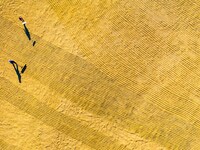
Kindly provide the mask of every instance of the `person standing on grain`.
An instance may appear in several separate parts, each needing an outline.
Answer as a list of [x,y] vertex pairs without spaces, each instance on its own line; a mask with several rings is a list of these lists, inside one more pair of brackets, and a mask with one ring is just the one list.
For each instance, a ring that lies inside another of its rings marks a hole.
[[22,23],[24,26],[26,23],[22,17],[20,15],[19,20],[23,22]]
[[19,18],[20,22],[21,20],[24,27],[25,34],[26,34],[29,40],[31,40],[31,36],[29,31],[27,27],[26,28],[26,23],[24,19],[20,16]]

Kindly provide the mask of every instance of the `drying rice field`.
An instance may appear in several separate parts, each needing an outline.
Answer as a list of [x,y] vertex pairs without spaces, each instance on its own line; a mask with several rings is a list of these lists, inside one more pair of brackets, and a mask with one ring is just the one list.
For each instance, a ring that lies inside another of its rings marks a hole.
[[[72,0],[0,0],[0,150],[7,150],[118,150],[199,150],[200,144],[200,1],[194,0]],[[21,76],[21,83],[19,83],[16,72],[8,60],[14,60],[20,66],[27,65],[27,69]],[[19,16],[23,17],[27,23],[26,25],[31,35],[31,41],[27,38],[22,24],[19,20]],[[31,44],[36,41],[35,47]]]

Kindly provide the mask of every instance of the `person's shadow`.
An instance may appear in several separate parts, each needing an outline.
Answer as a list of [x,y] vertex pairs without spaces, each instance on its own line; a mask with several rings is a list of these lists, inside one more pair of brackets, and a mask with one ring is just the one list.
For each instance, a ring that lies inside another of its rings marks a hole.
[[26,24],[24,24],[24,29],[25,33],[27,36],[29,40],[31,40],[31,36],[29,31],[27,27],[26,28]]
[[[19,83],[21,83],[21,75],[18,68],[18,64],[14,61],[12,60],[8,61],[12,64],[15,70],[18,77]],[[26,71],[27,66],[25,64],[21,71],[21,73],[24,73],[25,69]]]

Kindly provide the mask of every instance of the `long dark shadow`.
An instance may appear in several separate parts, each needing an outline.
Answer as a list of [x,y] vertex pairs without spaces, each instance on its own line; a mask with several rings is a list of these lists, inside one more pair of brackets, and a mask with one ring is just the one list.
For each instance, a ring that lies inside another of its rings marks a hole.
[[19,83],[21,83],[21,75],[18,68],[18,64],[14,61],[10,61],[10,62],[13,66],[18,77]]
[[31,36],[29,31],[27,27],[26,28],[26,24],[24,24],[24,29],[25,33],[27,36],[29,40],[31,40]]

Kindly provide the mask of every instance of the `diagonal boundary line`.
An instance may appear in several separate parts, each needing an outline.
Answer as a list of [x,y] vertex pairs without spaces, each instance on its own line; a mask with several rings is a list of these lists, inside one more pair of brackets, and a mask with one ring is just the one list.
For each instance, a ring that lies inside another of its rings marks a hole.
[[[62,23],[63,21],[62,17],[59,16],[59,11],[63,13],[65,10],[66,12],[66,8],[62,7],[65,5],[67,4],[65,3],[70,3],[65,1],[61,4],[63,5],[57,5],[57,3],[52,1],[55,1],[53,0],[45,0],[48,4],[49,2],[49,5],[58,17],[58,18]],[[111,5],[111,6],[107,8],[102,10],[102,14],[99,15],[101,16],[99,16],[97,21],[90,26],[90,28],[92,28],[96,26],[101,20],[101,19],[107,15],[107,13],[108,13],[119,5],[121,1],[119,0],[115,2]],[[87,0],[89,1],[91,0]],[[58,8],[60,9],[57,9]],[[66,25],[65,26],[66,28]],[[71,33],[70,34],[71,36]]]
[[[30,115],[33,116],[48,125],[53,127],[59,131],[73,138],[83,142],[85,144],[93,148],[98,149],[103,149],[107,150],[112,149],[126,149],[124,145],[119,144],[115,141],[111,140],[110,137],[109,137],[98,132],[81,124],[80,122],[61,113],[49,107],[43,103],[40,102],[35,98],[24,91],[20,89],[14,85],[9,81],[7,79],[3,79],[3,81],[1,77],[0,84],[2,85],[6,85],[8,86],[0,87],[0,94],[4,96],[4,100]],[[10,93],[11,90],[13,94]]]
[[[32,35],[38,39],[39,41],[38,43],[37,41],[37,45],[43,46],[42,47],[47,45],[51,48],[57,49],[57,51],[61,51],[65,50],[61,47],[59,47],[51,43],[50,42],[43,39],[42,39],[43,38],[39,36],[31,32],[30,31],[31,35]],[[83,58],[79,56],[74,54],[67,51],[66,52],[65,54],[70,58],[70,57],[74,58],[78,59],[77,58],[84,62],[88,63],[90,66],[91,68],[91,66],[96,69],[100,72],[105,76],[112,80],[113,80],[112,77],[107,74],[106,74],[103,72],[92,63],[88,61],[89,60]],[[22,29],[24,28],[19,27],[12,22],[14,21],[11,21],[2,16],[0,16],[0,19],[6,20],[9,24],[13,26],[15,28]],[[12,56],[12,53],[4,51],[4,53],[6,53],[8,55]],[[23,45],[22,44],[21,42],[21,46],[23,46],[23,47],[21,48],[26,49],[25,44]],[[72,62],[67,59],[64,61],[70,62]],[[11,37],[9,40],[14,41]],[[76,66],[78,66],[74,63],[73,61],[73,65]],[[20,60],[21,60],[20,58],[15,56],[17,58]],[[42,43],[40,42],[42,40]],[[10,27],[11,29],[11,26]],[[13,48],[14,50],[14,47]]]
[[[172,94],[174,94],[173,92]],[[177,95],[176,94],[176,96],[177,96]]]
[[[186,100],[187,99],[182,96],[180,96],[172,92],[169,88],[163,87],[165,90],[178,97],[180,97]],[[189,100],[190,102],[198,105],[199,107],[199,104],[195,102],[190,99]],[[158,84],[155,80],[151,79],[148,77],[146,77],[155,83]],[[116,58],[111,54],[106,54],[109,55],[113,58]],[[125,66],[130,68],[131,67],[124,65],[126,64],[122,64]],[[107,13],[106,11],[105,16]],[[190,112],[189,109],[188,111]],[[154,100],[153,102],[155,102]],[[122,59],[123,61],[123,58]],[[143,74],[143,76],[144,76],[144,75]],[[129,78],[129,80],[130,80],[130,79]],[[132,80],[131,79],[131,81],[132,81]]]

